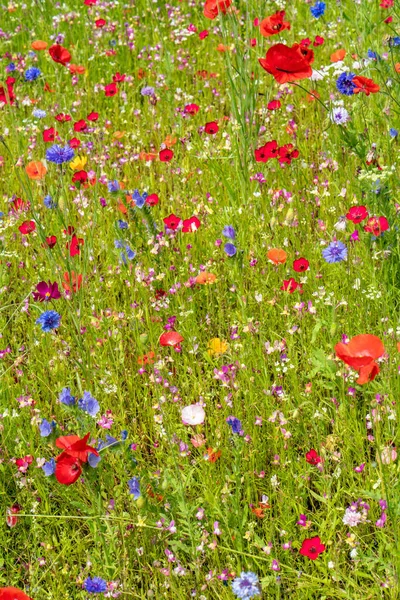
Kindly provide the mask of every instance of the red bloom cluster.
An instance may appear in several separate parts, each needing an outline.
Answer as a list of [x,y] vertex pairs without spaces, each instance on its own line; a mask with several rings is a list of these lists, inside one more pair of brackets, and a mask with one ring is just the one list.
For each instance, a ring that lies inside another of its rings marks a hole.
[[281,164],[291,164],[291,161],[299,156],[299,151],[290,143],[280,147],[278,147],[276,140],[273,140],[268,142],[259,148],[254,151],[256,161],[265,163],[269,161],[270,159],[277,158]]
[[55,475],[58,482],[64,485],[70,485],[77,481],[82,472],[82,465],[88,461],[89,452],[99,457],[98,451],[87,444],[90,434],[88,433],[82,439],[75,435],[58,437],[56,441],[56,446],[64,451],[56,458],[56,463]]

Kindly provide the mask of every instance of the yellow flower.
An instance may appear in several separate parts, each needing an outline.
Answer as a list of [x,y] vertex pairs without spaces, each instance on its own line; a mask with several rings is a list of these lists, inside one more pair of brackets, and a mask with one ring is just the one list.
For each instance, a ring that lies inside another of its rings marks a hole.
[[225,353],[229,348],[229,344],[226,342],[218,338],[214,338],[209,341],[208,346],[208,353],[210,356],[215,355],[220,355]]
[[83,156],[79,156],[77,155],[70,163],[70,168],[73,170],[79,171],[83,170],[87,162],[87,157]]

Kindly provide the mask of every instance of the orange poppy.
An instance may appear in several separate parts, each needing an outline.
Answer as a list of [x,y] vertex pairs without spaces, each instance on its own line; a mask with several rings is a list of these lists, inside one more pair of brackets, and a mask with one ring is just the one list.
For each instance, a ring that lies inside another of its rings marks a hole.
[[55,89],[51,89],[50,85],[46,82],[44,85],[44,91],[47,92],[51,93],[55,93],[56,90]]
[[150,352],[142,356],[138,357],[138,364],[141,365],[149,364],[153,364],[154,362],[155,353],[152,351],[150,351]]
[[214,451],[213,448],[209,447],[211,448],[207,448],[207,455],[205,455],[206,460],[209,462],[214,463],[218,460],[222,453],[221,451]]
[[352,80],[356,87],[353,90],[354,95],[363,91],[368,97],[372,93],[376,93],[380,91],[380,86],[371,79],[360,76],[355,76]]
[[169,148],[177,143],[177,138],[173,138],[169,135],[167,135],[167,136],[164,142],[163,142],[167,148]]
[[344,49],[340,49],[336,51],[330,56],[331,63],[332,61],[333,63],[342,61],[345,58],[346,54],[346,50]]
[[276,265],[285,263],[287,259],[287,254],[283,249],[277,248],[273,248],[268,251],[267,255],[268,259]]
[[73,64],[69,64],[69,72],[72,74],[84,74],[86,70],[87,69],[83,66]]
[[155,160],[156,159],[158,155],[155,153],[147,153],[143,151],[139,154],[139,159],[142,160],[146,161],[146,162]]
[[40,40],[36,40],[31,43],[31,48],[36,51],[41,51],[46,49],[48,45],[47,42]]
[[213,20],[217,17],[219,12],[226,15],[227,10],[231,4],[232,0],[206,0],[203,13],[206,18]]
[[216,281],[216,276],[215,274],[204,271],[203,270],[196,278],[196,282],[197,284],[206,285],[213,283]]
[[68,272],[65,272],[63,276],[64,280],[62,283],[63,288],[70,293],[72,292],[70,291],[76,292],[80,289],[82,282],[82,276],[81,274],[77,275],[73,270],[71,273],[71,280]]
[[39,180],[43,179],[47,172],[47,170],[43,163],[40,161],[34,161],[30,162],[26,165],[25,170],[29,178],[33,180]]
[[283,20],[285,15],[285,11],[278,11],[273,15],[266,18],[261,22],[260,27],[260,32],[262,36],[267,37],[278,34],[285,30],[290,30],[290,23]]
[[217,46],[217,51],[220,52],[224,52],[229,51],[229,46],[226,46],[221,43]]
[[400,73],[400,63],[396,63],[395,65],[395,69],[397,73]]
[[376,336],[369,334],[361,334],[352,338],[348,344],[340,343],[336,344],[335,348],[336,356],[346,364],[358,371],[359,375],[357,383],[364,384],[374,379],[379,372],[379,367],[375,360],[383,355],[385,351],[382,341]]

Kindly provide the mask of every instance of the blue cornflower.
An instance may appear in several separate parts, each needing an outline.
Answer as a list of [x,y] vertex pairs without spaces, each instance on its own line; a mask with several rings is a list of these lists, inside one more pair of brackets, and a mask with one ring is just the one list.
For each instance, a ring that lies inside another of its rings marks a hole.
[[8,64],[6,68],[6,72],[12,72],[16,70],[16,65],[12,62]]
[[394,138],[397,137],[399,132],[394,128],[390,128],[389,132],[390,136]]
[[231,583],[232,590],[236,597],[242,600],[247,600],[256,596],[260,595],[261,591],[259,584],[259,580],[257,575],[252,572],[244,572],[242,571],[239,577],[236,577]]
[[230,239],[234,240],[236,236],[236,233],[234,227],[230,225],[226,225],[228,226],[225,226],[222,232],[222,235],[227,238]]
[[42,313],[40,317],[36,320],[36,324],[40,324],[43,332],[48,332],[59,327],[61,319],[61,316],[56,311],[50,310]]
[[52,196],[50,195],[46,195],[43,201],[45,207],[49,209],[54,209],[56,208],[56,204],[53,200]]
[[58,398],[61,403],[66,405],[69,406],[73,406],[75,403],[75,398],[76,397],[72,396],[70,388],[63,388]]
[[115,193],[119,191],[120,190],[120,186],[118,181],[116,180],[112,181],[109,181],[107,185],[109,193]]
[[33,109],[32,115],[37,118],[41,119],[46,117],[47,115],[46,111],[39,109],[35,109],[34,111]]
[[88,577],[84,582],[83,586],[86,591],[90,593],[103,593],[107,591],[107,585],[106,581],[99,577],[94,577],[92,578]]
[[225,253],[230,257],[232,257],[236,254],[237,250],[235,245],[229,242],[225,244],[224,249]]
[[56,144],[46,150],[46,158],[47,160],[56,164],[62,164],[71,161],[74,157],[75,154],[73,149],[67,145],[62,147]]
[[45,462],[43,466],[41,467],[46,477],[48,477],[54,474],[56,466],[55,458],[51,458],[49,461]]
[[141,494],[140,487],[140,478],[134,476],[129,480],[128,481],[129,493],[133,495],[135,499],[139,498]]
[[369,49],[367,53],[368,58],[375,60],[379,59],[377,53]]
[[78,401],[78,407],[82,410],[90,415],[90,416],[95,417],[100,410],[100,406],[98,402],[89,392],[85,391],[83,395],[83,398]]
[[36,67],[29,67],[25,72],[25,81],[34,81],[40,77],[41,73],[40,69]]
[[54,421],[50,423],[47,419],[44,418],[39,426],[40,432],[41,437],[48,437],[52,432],[55,427],[55,423]]
[[96,468],[101,460],[101,457],[96,455],[92,453],[89,453],[88,458],[88,462],[89,464],[92,468]]
[[126,253],[128,260],[132,260],[135,258],[136,254],[137,253],[128,246],[130,245],[126,245],[125,247]]
[[391,45],[397,47],[395,46],[400,46],[400,36],[396,36],[391,39]]
[[4,213],[0,211],[0,219],[3,219],[4,215]]
[[237,418],[233,416],[229,416],[226,420],[226,421],[231,428],[232,429],[232,433],[237,434],[241,434],[243,430],[241,421]]
[[118,220],[118,225],[119,229],[124,230],[128,228],[128,223],[122,220]]
[[141,209],[144,205],[148,194],[145,192],[141,195],[139,191],[136,188],[132,193],[132,198],[134,199],[136,207]]
[[355,74],[350,72],[349,73],[343,72],[338,78],[336,82],[336,86],[339,92],[343,94],[348,96],[353,95],[355,87],[356,87],[353,81]]
[[326,8],[326,4],[323,2],[317,1],[314,6],[310,7],[311,14],[312,14],[314,18],[318,18],[324,15]]
[[339,241],[331,242],[328,247],[323,250],[322,254],[326,262],[331,263],[335,263],[344,261],[347,257],[347,248],[345,244]]
[[116,249],[120,249],[124,247],[124,242],[121,240],[115,240],[114,243],[114,245]]
[[141,89],[141,95],[144,96],[154,96],[155,92],[154,88],[150,86],[146,86]]

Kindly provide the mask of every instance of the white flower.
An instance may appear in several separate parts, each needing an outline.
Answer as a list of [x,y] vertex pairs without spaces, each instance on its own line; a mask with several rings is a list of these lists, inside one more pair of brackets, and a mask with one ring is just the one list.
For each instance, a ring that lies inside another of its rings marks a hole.
[[182,422],[186,425],[199,425],[203,423],[205,418],[205,412],[202,406],[198,404],[194,404],[187,406],[182,409],[181,414]]

